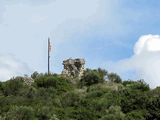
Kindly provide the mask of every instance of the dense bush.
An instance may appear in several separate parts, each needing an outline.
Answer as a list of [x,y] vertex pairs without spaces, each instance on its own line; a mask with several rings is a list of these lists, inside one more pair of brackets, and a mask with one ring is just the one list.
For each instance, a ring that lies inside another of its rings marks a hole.
[[106,76],[108,76],[108,80],[113,82],[120,83],[122,82],[122,80],[119,75],[118,75],[115,73],[110,73]]
[[83,75],[81,80],[82,84],[89,86],[95,84],[99,83],[103,83],[104,82],[104,78],[106,74],[106,72],[101,69],[95,70],[87,69],[84,73],[84,75]]
[[124,120],[125,114],[122,113],[120,106],[110,106],[108,110],[106,110],[106,114],[108,115],[103,116],[101,120]]
[[149,85],[144,82],[144,80],[139,80],[137,81],[124,81],[123,84],[124,86],[125,84],[126,88],[131,88],[135,90],[138,89],[136,90],[149,91],[150,90]]
[[7,120],[33,120],[34,118],[34,112],[32,107],[22,106],[12,106],[7,114],[6,119]]
[[51,118],[52,114],[49,107],[45,106],[39,106],[39,107],[36,111],[36,115],[38,119],[39,120],[47,120]]
[[60,75],[52,74],[40,74],[36,72],[31,75],[35,82],[31,85],[25,85],[21,78],[14,78],[5,82],[0,82],[0,120],[160,120],[160,88],[158,87],[155,89],[150,89],[148,84],[146,84],[143,80],[133,81],[129,80],[123,82],[119,75],[113,73],[109,73],[105,70],[99,68],[94,70],[89,69],[85,70],[84,74],[81,79],[77,78],[69,77],[65,77]]
[[4,95],[8,96],[9,95],[17,95],[21,88],[23,88],[24,84],[23,85],[23,80],[18,78],[17,79],[13,79],[9,80],[6,82],[2,83],[1,88],[1,89],[4,94]]
[[146,120],[143,115],[144,114],[146,114],[146,111],[140,111],[136,110],[138,111],[133,111],[127,114],[126,113],[125,120]]
[[39,74],[36,70],[31,76],[32,79],[34,79],[38,78]]
[[72,85],[70,81],[68,79],[61,76],[53,75],[49,76],[41,76],[36,79],[35,78],[35,83],[37,87],[41,87],[48,88],[52,87],[58,91],[59,92],[66,92],[67,90],[71,90],[73,86]]

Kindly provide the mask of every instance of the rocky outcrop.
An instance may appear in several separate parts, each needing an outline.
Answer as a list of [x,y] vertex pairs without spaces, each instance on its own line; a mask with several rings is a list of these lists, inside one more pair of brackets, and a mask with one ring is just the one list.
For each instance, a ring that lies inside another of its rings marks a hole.
[[30,77],[26,76],[22,77],[21,76],[17,76],[16,79],[20,79],[24,81],[24,84],[29,85],[30,85],[35,81]]
[[63,61],[64,68],[62,72],[62,75],[70,76],[77,77],[81,77],[83,75],[84,69],[85,60],[83,59],[78,59],[80,58],[76,59],[68,59]]

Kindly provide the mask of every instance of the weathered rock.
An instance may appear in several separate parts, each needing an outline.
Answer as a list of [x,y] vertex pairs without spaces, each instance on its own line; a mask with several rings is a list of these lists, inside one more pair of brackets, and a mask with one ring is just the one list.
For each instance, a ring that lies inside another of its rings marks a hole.
[[68,59],[63,61],[64,68],[62,72],[62,75],[70,76],[77,77],[81,77],[83,75],[84,69],[85,60],[83,59],[78,59],[80,58],[76,59]]
[[16,79],[20,79],[24,81],[24,84],[29,85],[30,85],[34,82],[34,78],[33,80],[32,78],[27,76],[21,77],[22,76],[17,76]]

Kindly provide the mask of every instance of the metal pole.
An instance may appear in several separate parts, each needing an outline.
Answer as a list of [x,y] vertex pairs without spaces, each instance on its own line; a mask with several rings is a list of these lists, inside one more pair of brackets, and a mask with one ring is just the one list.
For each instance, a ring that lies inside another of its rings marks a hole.
[[50,73],[50,51],[49,49],[50,45],[50,38],[48,38],[48,76]]

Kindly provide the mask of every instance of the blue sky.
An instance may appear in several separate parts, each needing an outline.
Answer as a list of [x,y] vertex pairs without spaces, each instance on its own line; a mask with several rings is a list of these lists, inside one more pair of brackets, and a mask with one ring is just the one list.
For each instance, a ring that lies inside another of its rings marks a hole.
[[[78,57],[86,59],[86,67],[93,68],[102,67],[112,72],[116,72],[121,75],[123,79],[128,79],[148,78],[148,75],[139,76],[142,74],[147,74],[144,68],[138,66],[137,68],[131,67],[129,71],[128,69],[119,72],[119,62],[123,61],[130,60],[136,56],[134,50],[135,45],[140,39],[140,37],[149,34],[154,35],[158,35],[160,30],[160,13],[159,15],[160,7],[160,1],[154,0],[151,1],[143,0],[73,0],[26,0],[7,0],[3,1],[0,1],[0,42],[1,40],[0,49],[0,71],[0,80],[4,81],[10,77],[18,75],[29,74],[34,71],[43,72],[47,72],[47,38],[50,37],[52,45],[51,62],[51,71],[53,72],[60,73],[63,67],[62,62],[63,60],[71,57],[74,58]],[[149,79],[157,79],[160,77],[153,78],[150,74]],[[154,88],[160,82],[152,84]],[[145,80],[150,84],[152,80]],[[140,56],[138,59],[142,60]],[[11,61],[8,63],[5,61]],[[138,61],[134,61],[136,64]]]

